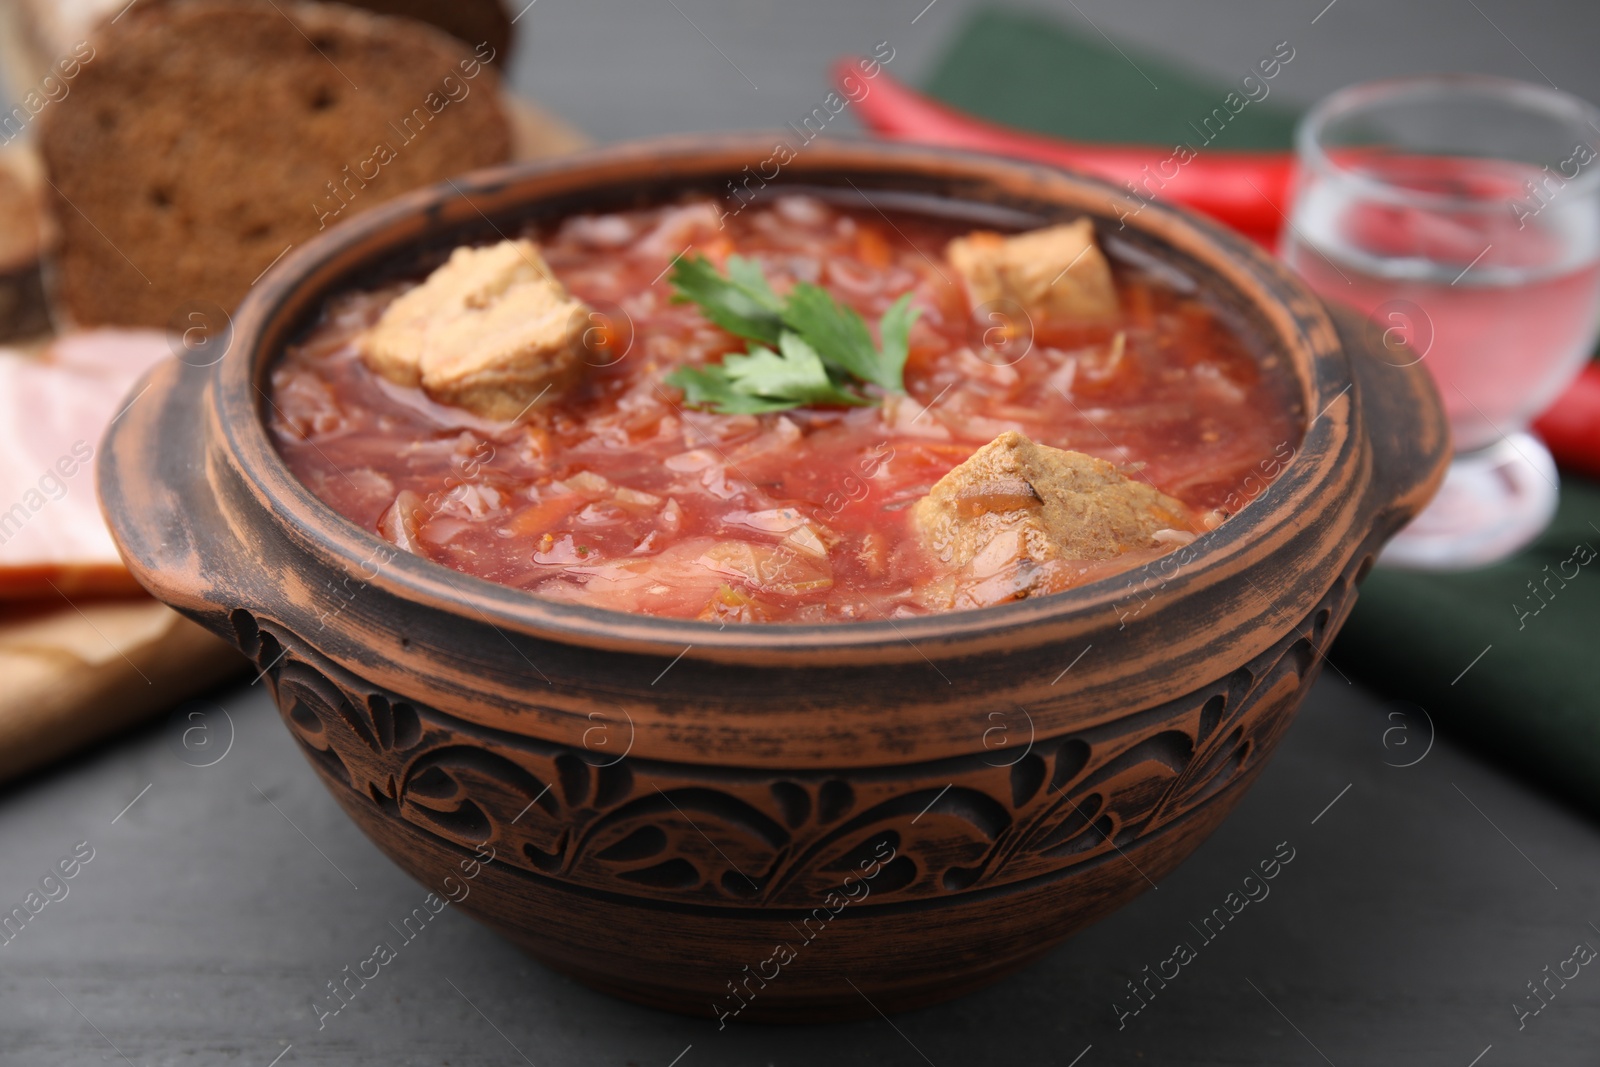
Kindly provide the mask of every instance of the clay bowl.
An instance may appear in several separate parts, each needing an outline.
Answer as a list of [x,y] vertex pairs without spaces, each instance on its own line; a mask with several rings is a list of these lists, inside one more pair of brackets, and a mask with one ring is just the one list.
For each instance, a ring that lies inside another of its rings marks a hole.
[[1371,352],[1359,321],[1332,313],[1286,270],[1250,244],[1186,213],[1138,204],[1108,184],[984,156],[866,143],[814,142],[783,168],[774,184],[811,186],[850,200],[1038,224],[1088,213],[1120,247],[1180,266],[1249,318],[1294,370],[1313,418],[1287,467],[1237,516],[1175,555],[1115,579],[992,609],[883,623],[727,628],[546,602],[412,557],[332,513],[286,471],[262,426],[268,366],[332,293],[463,241],[486,240],[526,219],[711,191],[771,156],[771,138],[702,137],[617,147],[554,163],[483,171],[371,211],[296,250],[257,284],[236,313],[231,351],[212,367],[163,366],[109,435],[99,468],[103,504],[129,567],[151,592],[240,647],[270,682],[284,720],[319,778],[364,832],[400,866],[554,968],[621,997],[681,1012],[741,1021],[826,1019],[900,1010],[949,998],[1006,974],[1158,882],[1219,825],[1261,770],[1299,705],[1376,552],[1430,497],[1448,458],[1447,428],[1424,369],[1392,367]]

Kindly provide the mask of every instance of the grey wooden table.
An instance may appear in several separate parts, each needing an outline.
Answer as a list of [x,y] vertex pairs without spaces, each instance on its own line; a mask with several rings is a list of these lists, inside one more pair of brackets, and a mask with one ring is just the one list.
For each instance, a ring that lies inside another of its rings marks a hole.
[[[180,709],[174,718],[0,792],[0,913],[20,904],[63,859],[74,873],[14,939],[0,945],[0,1065],[520,1064],[709,1067],[713,1065],[1233,1064],[1582,1065],[1600,1062],[1600,973],[1570,962],[1579,943],[1600,944],[1600,838],[1594,826],[1455,747],[1412,708],[1390,705],[1328,672],[1262,779],[1220,831],[1160,886],[1023,973],[951,1005],[898,1017],[816,1028],[728,1027],[623,1005],[547,972],[462,915],[446,911],[338,1015],[320,1021],[312,1003],[424,896],[353,829],[306,767],[259,686],[243,685]],[[831,57],[892,39],[899,72],[914,79],[971,5],[961,0],[897,0],[893,3],[541,0],[518,20],[526,35],[514,78],[523,89],[605,140],[675,130],[779,125],[817,103]],[[1280,91],[1305,102],[1350,80],[1420,69],[1471,69],[1535,78],[1600,99],[1600,70],[1591,59],[1600,13],[1590,6],[1482,0],[1150,3],[1063,2],[1058,13],[1123,39],[1188,55],[1197,67],[1226,76],[1253,59],[1261,40],[1295,39],[1300,56]],[[1209,942],[1195,929],[1263,858],[1293,852],[1266,898],[1250,902]],[[1136,1001],[1126,986],[1169,956],[1180,941],[1198,953],[1155,997]],[[182,736],[201,722],[209,751]]]
[[[0,797],[0,903],[10,908],[83,841],[93,856],[0,954],[0,1062],[8,1066],[230,1064],[442,1064],[633,1065],[647,1067],[731,1065],[1036,1064],[1138,1064],[1594,1064],[1600,1056],[1600,974],[1584,968],[1520,1026],[1512,1004],[1536,1005],[1525,986],[1564,966],[1579,941],[1600,945],[1600,841],[1592,826],[1439,739],[1427,753],[1427,722],[1413,710],[1389,706],[1327,673],[1273,761],[1236,813],[1183,867],[1129,906],[1019,975],[953,1004],[894,1018],[804,1029],[717,1025],[624,1005],[550,973],[462,915],[446,910],[336,1016],[320,1021],[313,1004],[425,895],[356,831],[315,779],[260,689],[244,686]],[[1265,898],[1247,904],[1208,944],[1198,927],[1262,860],[1293,852]],[[1139,1010],[1126,985],[1171,955],[1176,942],[1190,942],[1198,956]],[[182,733],[201,721],[214,739],[210,752],[185,750]]]

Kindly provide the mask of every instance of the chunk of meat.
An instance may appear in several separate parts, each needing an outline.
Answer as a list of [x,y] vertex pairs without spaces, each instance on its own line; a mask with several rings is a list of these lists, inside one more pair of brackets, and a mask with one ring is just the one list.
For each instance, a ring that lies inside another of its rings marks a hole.
[[107,426],[139,398],[132,388],[144,371],[172,354],[166,333],[158,331],[95,330],[63,336],[52,343],[38,359],[10,350],[0,350],[0,599],[137,593],[140,589],[124,567],[100,513],[94,483],[94,461]]
[[971,303],[975,308],[992,301],[1012,300],[1031,316],[1048,321],[1102,321],[1116,316],[1119,307],[1109,263],[1096,244],[1091,220],[1082,217],[1076,221],[1009,237],[990,231],[977,231],[949,242],[945,257],[964,279]]
[[518,240],[480,248],[459,248],[420,285],[397,298],[361,340],[362,357],[373,370],[393,382],[420,388],[436,401],[461,407],[488,418],[510,420],[548,399],[576,378],[581,369],[578,340],[587,324],[586,306],[569,295],[552,273],[532,241]]
[[1124,476],[1112,464],[1084,454],[1036,444],[1020,433],[1008,430],[940,479],[914,509],[914,523],[930,551],[973,581],[1000,578],[1013,595],[1025,595],[1034,582],[1030,576],[1050,574],[1053,561],[1098,561],[1142,549],[1169,549],[1182,540],[1169,533],[1198,530],[1185,505],[1149,485]]

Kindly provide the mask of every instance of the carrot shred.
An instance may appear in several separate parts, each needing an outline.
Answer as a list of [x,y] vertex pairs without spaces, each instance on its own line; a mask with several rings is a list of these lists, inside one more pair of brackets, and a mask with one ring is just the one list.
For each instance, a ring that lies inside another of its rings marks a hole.
[[535,535],[549,531],[584,501],[582,495],[569,493],[546,499],[523,509],[513,516],[507,525],[516,535]]

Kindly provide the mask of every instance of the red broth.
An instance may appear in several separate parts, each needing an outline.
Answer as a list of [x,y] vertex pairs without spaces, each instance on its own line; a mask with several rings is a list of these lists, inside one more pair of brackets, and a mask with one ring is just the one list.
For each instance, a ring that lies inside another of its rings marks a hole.
[[[1294,454],[1304,420],[1297,385],[1281,359],[1183,277],[1112,256],[1121,305],[1120,322],[1034,333],[1021,316],[975,313],[941,250],[972,226],[943,218],[849,210],[796,194],[720,219],[710,201],[575,217],[533,237],[568,290],[598,310],[582,383],[515,423],[489,422],[383,380],[365,367],[354,341],[406,285],[337,296],[305,339],[289,349],[272,374],[271,432],[290,469],[334,511],[415,553],[460,571],[555,599],[647,614],[739,622],[868,620],[925,614],[954,607],[949,569],[923,548],[910,524],[910,508],[941,476],[1004,430],[1107,459],[1188,504],[1208,527],[1243,505]],[[694,305],[672,303],[667,267],[688,248],[721,263],[732,252],[756,258],[779,291],[801,279],[821,285],[872,323],[907,291],[922,314],[912,333],[904,396],[873,407],[725,416],[684,409],[680,392],[661,381],[675,367],[743,350],[745,344],[709,323]],[[800,521],[819,531],[826,558],[783,552],[777,546]],[[1141,550],[1079,568],[1080,583],[1134,566],[1160,553]]]

